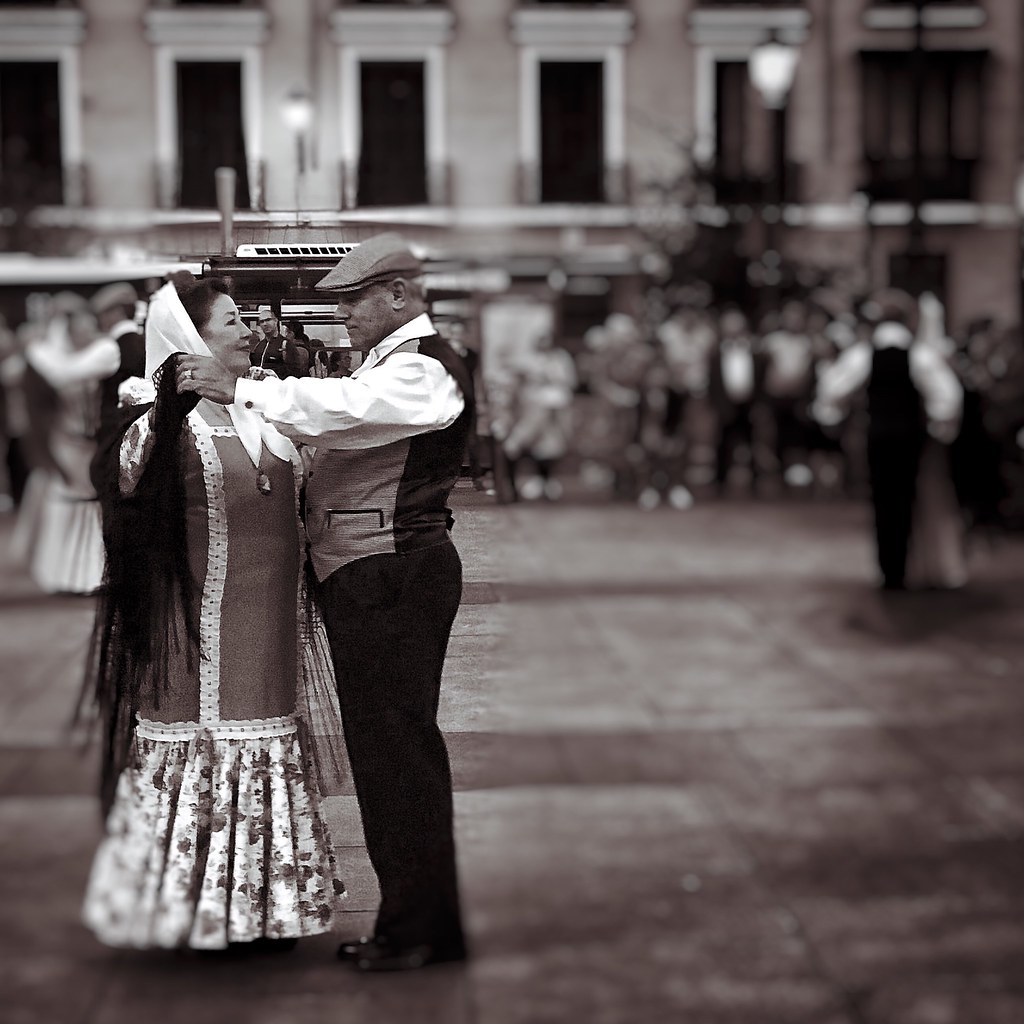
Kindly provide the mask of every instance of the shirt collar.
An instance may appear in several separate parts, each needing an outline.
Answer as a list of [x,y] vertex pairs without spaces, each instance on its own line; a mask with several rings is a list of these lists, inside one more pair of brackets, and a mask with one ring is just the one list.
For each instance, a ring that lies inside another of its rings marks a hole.
[[138,333],[138,326],[133,320],[124,319],[115,324],[108,334],[113,340],[117,340],[123,335],[129,333]]
[[894,321],[884,321],[876,327],[873,336],[873,342],[876,348],[888,348],[909,349],[914,339],[912,332],[906,326]]
[[437,333],[428,314],[422,313],[393,332],[375,345],[369,352],[359,369],[375,364],[406,342]]

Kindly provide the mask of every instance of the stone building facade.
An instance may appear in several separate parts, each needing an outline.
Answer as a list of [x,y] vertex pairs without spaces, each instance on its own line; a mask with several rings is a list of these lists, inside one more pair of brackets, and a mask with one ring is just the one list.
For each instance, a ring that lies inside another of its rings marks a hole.
[[[250,0],[197,3],[150,0],[0,3],[0,179],[6,226],[29,218],[49,248],[69,254],[130,250],[195,258],[220,249],[212,168],[227,164],[237,169],[235,242],[274,244],[356,240],[381,225],[398,225],[433,254],[500,269],[502,301],[521,293],[550,306],[570,335],[610,310],[634,308],[645,279],[644,217],[652,214],[645,183],[678,175],[682,151],[709,163],[712,187],[687,214],[715,224],[738,223],[743,258],[757,262],[764,246],[875,286],[909,278],[944,291],[955,326],[982,315],[1013,323],[1020,317],[1020,192],[1024,15],[1018,0],[933,0],[922,5],[890,0],[590,0],[586,2],[531,0]],[[785,113],[770,114],[749,82],[746,65],[756,47],[772,38],[799,50]]]

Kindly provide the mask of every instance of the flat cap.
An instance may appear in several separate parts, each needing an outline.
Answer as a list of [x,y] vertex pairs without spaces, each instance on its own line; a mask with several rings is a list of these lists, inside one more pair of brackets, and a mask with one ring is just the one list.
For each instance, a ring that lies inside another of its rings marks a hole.
[[315,286],[317,290],[344,292],[355,291],[379,281],[385,281],[401,276],[418,276],[422,271],[422,262],[412,253],[407,242],[399,235],[392,232],[374,236],[362,242],[342,258],[338,265]]
[[130,283],[120,282],[106,285],[95,293],[90,300],[90,305],[93,311],[97,315],[116,306],[134,307],[139,298],[135,288]]

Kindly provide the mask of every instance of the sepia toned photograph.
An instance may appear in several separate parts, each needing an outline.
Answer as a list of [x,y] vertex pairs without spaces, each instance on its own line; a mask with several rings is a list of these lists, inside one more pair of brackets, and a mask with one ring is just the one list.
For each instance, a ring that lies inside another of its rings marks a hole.
[[0,1022],[24,1024],[1021,1024],[1024,1000],[1024,2],[987,0],[0,0]]

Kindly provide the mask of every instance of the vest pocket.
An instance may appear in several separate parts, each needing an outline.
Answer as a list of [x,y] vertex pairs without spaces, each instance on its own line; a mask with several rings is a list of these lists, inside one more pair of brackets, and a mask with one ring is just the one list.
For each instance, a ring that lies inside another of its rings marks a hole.
[[385,525],[385,517],[383,508],[345,509],[336,509],[332,508],[325,511],[326,529],[331,530],[336,524],[335,517],[341,517],[337,522],[341,524],[346,524],[365,528],[368,524],[368,520],[357,517],[375,517],[377,529],[383,529]]

